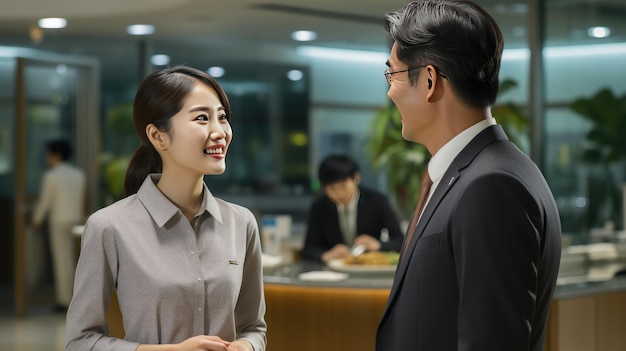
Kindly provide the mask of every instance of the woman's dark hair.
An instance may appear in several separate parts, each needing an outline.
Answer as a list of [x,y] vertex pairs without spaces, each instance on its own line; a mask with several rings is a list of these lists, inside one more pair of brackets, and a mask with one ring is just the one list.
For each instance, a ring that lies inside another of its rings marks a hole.
[[350,178],[354,178],[359,170],[357,164],[351,159],[343,155],[329,155],[320,163],[318,175],[319,180],[322,186],[325,186],[338,181]]
[[[440,74],[447,78],[452,88],[466,104],[479,108],[491,106],[495,101],[499,86],[499,70],[504,43],[502,34],[496,22],[484,9],[470,1],[458,0],[425,0],[411,2],[400,10],[387,13],[385,19],[385,26],[392,40],[396,42],[398,59],[410,67],[433,65]],[[412,84],[416,84],[420,70],[409,71]]]
[[226,114],[230,120],[231,113],[228,99],[224,91],[214,78],[200,70],[184,66],[175,66],[154,72],[147,76],[138,88],[134,101],[133,116],[134,126],[141,143],[133,155],[126,172],[124,183],[124,191],[127,196],[136,193],[147,176],[151,173],[160,173],[162,169],[162,161],[158,153],[149,140],[146,134],[146,127],[152,123],[159,130],[169,133],[171,126],[171,118],[181,110],[185,99],[197,83],[203,83],[215,90],[225,110]]

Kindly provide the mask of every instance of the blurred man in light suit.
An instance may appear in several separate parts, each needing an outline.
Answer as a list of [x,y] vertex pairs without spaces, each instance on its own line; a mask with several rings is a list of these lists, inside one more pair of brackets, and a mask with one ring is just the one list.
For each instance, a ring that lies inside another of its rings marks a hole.
[[69,305],[72,295],[73,284],[76,261],[75,252],[75,241],[73,236],[72,229],[75,225],[82,224],[85,218],[86,176],[82,170],[68,162],[71,154],[71,148],[68,142],[61,140],[54,140],[47,143],[46,156],[46,161],[49,168],[43,176],[40,196],[33,217],[33,226],[35,230],[40,230],[44,219],[48,216],[50,243],[55,281],[56,308],[61,311],[66,310]]
[[468,1],[426,0],[411,2],[404,9],[386,14],[386,27],[393,41],[386,77],[390,87],[387,95],[396,105],[402,117],[402,135],[407,140],[425,145],[433,156],[424,175],[425,206],[414,214],[414,220],[408,230],[389,298],[378,328],[376,351],[542,351],[548,314],[559,268],[561,232],[559,214],[549,187],[537,166],[511,142],[492,116],[490,108],[495,101],[499,85],[498,79],[503,43],[502,35],[496,23],[483,9]]

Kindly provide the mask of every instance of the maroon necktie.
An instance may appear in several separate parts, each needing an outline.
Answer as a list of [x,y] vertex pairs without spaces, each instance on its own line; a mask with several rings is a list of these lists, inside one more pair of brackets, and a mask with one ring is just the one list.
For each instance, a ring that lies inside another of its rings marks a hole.
[[419,218],[428,197],[432,183],[433,183],[429,175],[427,166],[422,177],[422,182],[421,184],[419,197],[415,212],[408,231],[407,234],[403,251],[402,257],[403,257],[408,247]]

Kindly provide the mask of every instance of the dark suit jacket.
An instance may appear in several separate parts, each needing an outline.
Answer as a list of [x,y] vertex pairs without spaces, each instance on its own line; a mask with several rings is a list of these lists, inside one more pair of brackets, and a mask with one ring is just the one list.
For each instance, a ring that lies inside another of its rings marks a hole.
[[[368,234],[380,240],[381,230],[386,227],[389,231],[389,242],[381,242],[381,251],[399,251],[402,245],[403,235],[400,229],[398,220],[386,196],[382,194],[360,186],[360,195],[357,207],[357,234]],[[323,253],[341,242],[349,246],[353,243],[345,243],[342,236],[336,205],[324,194],[315,200],[311,206],[308,214],[307,231],[302,256],[306,259],[320,261]]]
[[462,150],[445,173],[427,205],[408,246],[406,256],[399,263],[390,295],[377,332],[376,351],[382,351],[535,351],[542,350],[548,312],[559,269],[561,233],[560,220],[552,194],[540,171],[530,159],[509,142],[501,126],[491,126],[480,133]]

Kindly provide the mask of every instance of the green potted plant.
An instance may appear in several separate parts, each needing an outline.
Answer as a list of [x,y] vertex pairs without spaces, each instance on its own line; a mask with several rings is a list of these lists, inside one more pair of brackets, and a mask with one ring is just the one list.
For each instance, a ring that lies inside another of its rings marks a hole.
[[[401,217],[406,220],[411,216],[418,198],[422,174],[431,156],[424,146],[404,140],[401,134],[402,125],[400,114],[393,103],[389,102],[386,106],[379,109],[370,127],[369,144],[368,146],[372,164],[374,169],[385,169],[387,173],[387,184],[389,192]],[[492,110],[492,114],[504,128],[512,141],[518,145],[522,144],[523,139],[528,133],[528,120],[525,116],[524,111],[511,102],[497,103]],[[514,80],[505,80],[500,84],[499,99],[512,89],[518,86]]]
[[422,175],[431,155],[423,145],[406,141],[401,134],[401,115],[393,103],[389,102],[386,106],[379,109],[370,127],[369,149],[372,163],[374,169],[385,168],[387,172],[387,184],[389,192],[400,214],[401,218],[406,219],[410,217],[417,201]]
[[100,156],[101,169],[104,171],[102,195],[105,206],[124,197],[124,191],[123,187],[125,172],[133,152],[139,143],[135,133],[132,114],[132,103],[121,103],[110,108],[106,113],[105,126],[105,134],[111,135],[113,142],[108,143],[106,150]]
[[[588,179],[588,195],[589,199],[587,217],[584,224],[587,228],[604,225],[603,220],[609,220],[615,223],[621,223],[622,203],[621,197],[624,180],[617,177],[618,167],[625,167],[623,162],[626,158],[626,94],[618,98],[609,88],[604,88],[590,97],[585,97],[574,100],[569,106],[572,110],[591,123],[591,127],[586,137],[587,142],[583,148],[582,161],[599,168],[600,172],[592,172]],[[608,206],[608,218],[603,218],[600,214],[604,206]]]

